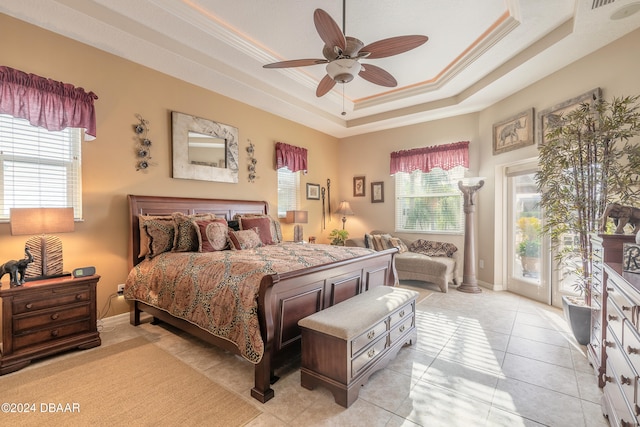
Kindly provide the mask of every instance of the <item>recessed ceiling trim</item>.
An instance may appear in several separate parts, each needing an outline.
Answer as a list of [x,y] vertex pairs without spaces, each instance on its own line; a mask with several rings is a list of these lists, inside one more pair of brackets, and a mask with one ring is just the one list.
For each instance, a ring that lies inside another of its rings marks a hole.
[[368,97],[354,100],[354,110],[361,110],[405,98],[424,94],[435,91],[441,88],[449,81],[464,70],[512,31],[520,25],[520,22],[511,16],[509,11],[506,11],[482,34],[471,44],[465,49],[450,63],[433,78],[408,86],[398,88]]

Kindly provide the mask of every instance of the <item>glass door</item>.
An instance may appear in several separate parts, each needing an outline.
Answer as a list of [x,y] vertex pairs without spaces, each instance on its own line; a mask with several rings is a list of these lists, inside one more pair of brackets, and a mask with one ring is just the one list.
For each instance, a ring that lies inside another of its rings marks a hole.
[[548,245],[540,234],[543,218],[539,202],[540,198],[534,178],[535,174],[535,163],[506,169],[507,199],[507,252],[507,290],[547,304],[551,304],[551,291],[548,277],[550,258]]

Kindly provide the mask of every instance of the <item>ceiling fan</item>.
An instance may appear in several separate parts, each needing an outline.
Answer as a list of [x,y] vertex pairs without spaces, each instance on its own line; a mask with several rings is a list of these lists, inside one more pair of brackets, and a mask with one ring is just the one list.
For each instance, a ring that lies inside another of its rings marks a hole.
[[[416,35],[399,36],[385,39],[366,45],[357,38],[346,36],[329,14],[321,9],[316,9],[314,13],[314,22],[317,32],[325,44],[322,52],[325,59],[303,59],[283,61],[264,65],[263,68],[284,68],[326,64],[327,73],[317,87],[316,96],[321,97],[327,93],[338,83],[347,83],[353,80],[356,74],[369,82],[386,87],[397,87],[397,81],[392,75],[383,69],[371,64],[361,64],[359,59],[377,59],[400,54],[418,47],[427,42],[428,36]],[[344,13],[345,5],[343,0],[343,28],[344,26]]]

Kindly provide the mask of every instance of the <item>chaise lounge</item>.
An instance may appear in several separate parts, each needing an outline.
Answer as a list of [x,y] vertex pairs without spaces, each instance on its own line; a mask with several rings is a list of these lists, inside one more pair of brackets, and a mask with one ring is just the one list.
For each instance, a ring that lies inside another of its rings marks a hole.
[[428,282],[436,284],[442,292],[447,293],[450,284],[457,287],[462,281],[462,261],[460,257],[460,253],[454,245],[450,243],[432,241],[421,239],[409,241],[379,230],[375,230],[361,238],[351,238],[344,242],[346,246],[368,247],[379,250],[393,246],[398,247],[400,252],[395,256],[395,265],[399,280],[415,280]]

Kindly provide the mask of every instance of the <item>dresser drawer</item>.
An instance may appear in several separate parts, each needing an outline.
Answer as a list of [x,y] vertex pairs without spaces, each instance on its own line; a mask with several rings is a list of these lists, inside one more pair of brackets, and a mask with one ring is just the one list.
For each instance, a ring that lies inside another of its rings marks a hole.
[[83,320],[78,322],[63,324],[56,326],[21,334],[16,334],[13,339],[14,350],[18,350],[22,348],[37,344],[44,343],[65,337],[91,331],[91,322],[88,320]]
[[610,285],[617,283],[612,275],[609,279],[608,288],[607,286],[608,294],[608,300],[613,302],[623,314],[627,317],[631,317],[632,311],[634,304],[621,289],[621,285],[613,286]]
[[627,356],[632,364],[636,366],[640,366],[640,339],[637,332],[631,323],[625,321],[624,325],[623,334],[623,351]]
[[367,367],[367,365],[375,360],[377,356],[381,354],[387,346],[387,339],[386,335],[382,336],[374,343],[369,347],[365,348],[363,352],[359,355],[354,358],[351,363],[351,376],[352,378],[358,375],[360,371]]
[[63,323],[72,320],[89,320],[90,316],[90,305],[86,303],[82,303],[78,305],[61,307],[45,310],[41,310],[34,314],[28,313],[14,316],[14,333],[20,333],[26,330],[53,325],[57,323]]
[[609,421],[611,426],[637,426],[637,420],[632,411],[618,383],[614,380],[613,376],[617,374],[611,363],[607,359],[606,383],[603,390],[606,399],[611,407],[612,411],[609,414]]
[[68,287],[60,287],[55,289],[38,292],[37,296],[17,297],[13,299],[13,314],[19,314],[54,307],[62,306],[67,304],[71,304],[82,301],[90,301],[91,294],[87,286],[70,286]]
[[613,339],[608,340],[607,355],[607,360],[613,368],[612,372],[607,372],[607,376],[613,377],[613,373],[615,371],[615,378],[612,379],[617,382],[619,386],[626,398],[629,405],[633,405],[636,400],[638,376],[627,357],[624,355],[624,349],[621,344],[617,339],[613,338]]
[[610,339],[611,331],[619,341],[622,341],[622,336],[624,315],[622,313],[615,303],[613,303],[612,299],[608,297],[607,302],[607,323],[608,327],[607,336],[607,341],[611,340]]
[[412,317],[415,311],[415,308],[413,302],[411,302],[392,313],[390,317],[390,328],[392,328],[399,323],[404,321],[408,317]]
[[591,318],[591,326],[592,324],[591,333],[590,345],[596,350],[600,349],[602,335],[602,331],[601,320],[602,310],[592,309]]
[[379,322],[362,334],[355,338],[351,342],[351,352],[350,357],[352,358],[361,351],[361,350],[380,337],[384,336],[387,330],[386,318],[385,320]]

